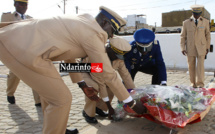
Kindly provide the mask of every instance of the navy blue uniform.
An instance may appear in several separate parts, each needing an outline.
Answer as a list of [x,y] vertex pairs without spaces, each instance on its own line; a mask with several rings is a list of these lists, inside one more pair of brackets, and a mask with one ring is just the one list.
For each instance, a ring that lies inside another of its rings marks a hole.
[[137,45],[135,41],[130,42],[130,43],[132,47],[131,51],[129,53],[125,54],[125,59],[124,59],[126,66],[130,73],[133,80],[137,72],[139,71],[144,73],[153,75],[152,78],[152,83],[150,84],[161,84],[161,81],[166,81],[167,79],[166,68],[163,59],[159,43],[157,40],[155,40],[152,45],[153,45],[152,50],[145,55],[140,54],[140,53],[137,48]]

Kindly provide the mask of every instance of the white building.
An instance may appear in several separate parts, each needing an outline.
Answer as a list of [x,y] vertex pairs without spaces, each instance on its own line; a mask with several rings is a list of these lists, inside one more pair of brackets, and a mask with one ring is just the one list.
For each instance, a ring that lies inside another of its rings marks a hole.
[[141,14],[139,15],[134,14],[132,15],[127,15],[127,18],[124,18],[127,22],[126,26],[129,27],[136,26],[136,23],[142,23],[146,24],[146,18],[142,17],[146,15]]

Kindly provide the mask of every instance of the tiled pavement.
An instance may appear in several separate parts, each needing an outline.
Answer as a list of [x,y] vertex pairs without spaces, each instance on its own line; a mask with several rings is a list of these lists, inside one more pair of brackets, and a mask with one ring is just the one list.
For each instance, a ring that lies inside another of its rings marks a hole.
[[[41,108],[34,107],[34,100],[32,94],[31,88],[29,87],[21,81],[19,85],[15,94],[16,100],[16,104],[12,105],[7,102],[6,97],[6,78],[0,78],[0,134],[41,134],[42,128],[43,117]],[[97,128],[96,134],[107,134],[99,129],[98,125],[91,125],[87,123],[84,119],[81,114],[84,104],[84,95],[81,90],[78,88],[77,84],[73,84],[68,76],[64,76],[63,79],[71,91],[73,98],[68,123],[68,128],[72,127],[78,128],[81,133],[88,134],[87,130],[91,128]],[[192,125],[188,125],[183,129],[178,130],[178,133],[182,134],[201,134],[208,133],[215,134],[215,103],[212,108],[206,117],[201,122]],[[189,77],[185,71],[168,70],[167,77],[168,75],[168,85],[189,85]],[[135,85],[138,86],[151,83],[151,76],[142,73],[138,73],[135,79]],[[124,122],[132,121],[133,124],[137,123],[138,124],[142,122],[145,127],[144,123],[151,123],[148,121],[141,121],[140,119],[128,118]],[[8,69],[4,66],[0,66],[0,74],[8,74]],[[108,119],[103,119],[97,116],[98,122],[107,122],[110,127],[113,123],[108,122]],[[205,83],[208,83],[214,76],[205,76]],[[166,128],[157,125],[161,130]],[[116,103],[116,97],[113,102],[114,106]],[[116,130],[109,130],[111,134]],[[149,133],[154,133],[154,134],[159,132],[152,131]],[[113,125],[120,125],[118,122]],[[122,132],[117,132],[115,133],[119,134]],[[140,128],[144,130],[144,127]],[[151,129],[150,127],[148,128],[145,129]]]

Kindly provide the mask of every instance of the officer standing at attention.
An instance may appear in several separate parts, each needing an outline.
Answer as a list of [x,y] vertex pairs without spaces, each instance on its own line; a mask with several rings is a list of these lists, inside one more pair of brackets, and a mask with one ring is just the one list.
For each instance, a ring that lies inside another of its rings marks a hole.
[[[43,19],[35,19],[18,22],[13,24],[9,23],[4,23],[0,24],[0,50],[0,60],[16,75],[40,95],[42,104],[43,115],[43,134],[76,134],[78,133],[77,129],[71,130],[66,129],[72,100],[71,92],[62,79],[52,62],[53,61],[61,61],[63,60],[67,63],[76,63],[75,58],[83,58],[88,56],[90,61],[93,63],[103,63],[103,73],[93,73],[97,79],[103,79],[105,84],[109,87],[115,96],[129,106],[136,112],[139,114],[147,113],[146,107],[139,101],[135,101],[129,94],[122,82],[118,77],[109,60],[104,46],[108,38],[112,38],[114,33],[118,31],[122,26],[126,24],[126,21],[115,12],[101,5],[99,14],[95,18],[88,14],[84,14],[76,16],[60,16]],[[88,98],[92,100],[98,101],[99,99],[95,93],[95,89],[87,86],[80,73],[69,73],[73,83],[78,83],[78,84]],[[7,37],[13,37],[9,41]],[[18,38],[20,40],[17,45]]]
[[[193,15],[188,19],[183,22],[183,25],[181,35],[181,41],[180,46],[181,44],[181,50],[183,55],[187,56],[188,66],[189,73],[190,77],[191,86],[195,88],[200,86],[200,88],[204,87],[204,74],[205,76],[204,67],[204,63],[205,57],[207,54],[210,48],[211,37],[210,32],[209,20],[206,19],[201,16],[203,6],[199,5],[193,5],[191,7]],[[196,65],[196,59],[197,61],[197,68]],[[197,75],[197,80],[196,78]]]
[[[97,123],[97,119],[95,117],[95,113],[96,113],[101,116],[104,117],[108,116],[109,119],[112,119],[112,115],[114,114],[114,110],[111,105],[111,101],[112,101],[114,95],[109,88],[104,82],[101,78],[100,80],[95,77],[93,77],[93,73],[82,73],[83,77],[83,78],[87,84],[88,85],[93,87],[98,91],[100,96],[103,99],[98,102],[92,101],[87,97],[85,97],[85,104],[83,112],[83,115],[88,123]],[[125,65],[123,55],[131,50],[131,47],[129,43],[124,39],[118,36],[114,36],[114,37],[109,39],[109,43],[106,44],[106,51],[107,53],[113,68],[115,70],[118,72],[126,88],[127,89],[131,89],[135,88],[135,86],[129,73]],[[90,63],[89,59],[87,58],[82,61],[85,63]],[[107,111],[108,109],[108,115],[104,112],[102,111]]]
[[151,84],[162,85],[166,85],[167,83],[167,77],[165,64],[163,59],[161,51],[159,41],[157,40],[153,40],[155,39],[155,35],[151,30],[145,29],[139,29],[141,30],[137,30],[134,34],[134,38],[135,40],[131,42],[130,43],[132,47],[131,51],[129,53],[125,54],[125,61],[124,59],[127,68],[129,71],[133,80],[134,80],[135,76],[138,71],[148,74],[151,74],[152,76],[152,80]]
[[[3,13],[1,18],[1,22],[19,21],[22,20],[29,19],[33,18],[31,16],[27,15],[25,15],[25,13],[27,9],[28,4],[28,0],[14,0],[14,6],[16,10],[12,13]],[[15,74],[10,71],[9,70],[9,74],[7,80],[7,87],[6,91],[7,95],[7,99],[10,104],[15,104],[15,99],[14,94],[20,81],[20,80]],[[38,94],[33,90],[32,90],[35,102],[35,106],[41,106],[40,98]]]

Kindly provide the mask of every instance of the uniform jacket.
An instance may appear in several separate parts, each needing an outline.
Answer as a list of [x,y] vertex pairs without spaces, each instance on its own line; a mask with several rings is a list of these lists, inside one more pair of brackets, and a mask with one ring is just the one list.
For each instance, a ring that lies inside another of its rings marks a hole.
[[137,70],[141,67],[146,66],[144,67],[153,65],[157,66],[158,71],[159,73],[160,79],[161,81],[165,81],[167,80],[166,69],[164,61],[162,55],[159,43],[159,41],[155,40],[152,45],[153,45],[152,50],[145,55],[140,55],[140,53],[137,48],[137,45],[135,41],[130,42],[130,43],[132,47],[131,51],[129,53],[125,54],[125,64],[130,73],[131,71],[132,70]]
[[[28,68],[36,72],[48,77],[56,78],[61,79],[60,75],[53,65],[51,61],[59,61],[64,60],[67,62],[75,62],[75,58],[80,58],[88,56],[92,63],[103,63],[103,73],[96,73],[95,76],[99,79],[103,79],[110,88],[114,90],[118,89],[121,91],[112,92],[121,100],[127,99],[129,95],[126,90],[120,79],[117,78],[117,74],[113,69],[110,63],[104,46],[107,40],[107,34],[100,26],[92,16],[88,14],[84,14],[79,16],[61,16],[43,19],[36,19],[24,21],[16,23],[0,28],[0,40],[6,48],[17,60]],[[77,73],[71,73],[71,77],[74,83],[82,80],[81,74]],[[11,36],[10,40],[7,39]]]
[[202,17],[200,17],[198,23],[196,27],[195,22],[192,18],[186,20],[183,22],[183,26],[181,34],[181,49],[182,51],[186,50],[188,56],[194,56],[201,55],[199,56],[206,55],[206,49],[209,49],[210,47],[211,36],[210,35],[209,22],[208,20]]
[[[3,13],[1,17],[1,22],[17,21],[19,21],[23,19],[20,17],[21,16],[17,14],[16,11],[12,13],[8,12],[10,13]],[[32,17],[28,15],[25,15],[26,19],[31,19]]]
[[[127,69],[123,60],[117,59],[112,62],[112,66],[114,70],[116,70],[119,74],[126,88],[127,89],[131,89],[135,88],[135,86],[132,79],[130,74]],[[94,73],[90,73],[91,77],[94,81],[98,83],[100,96],[102,98],[104,98],[108,96],[107,90],[107,86],[104,82],[104,80],[98,79],[94,77]],[[89,59],[87,58],[82,62],[86,63],[90,63]],[[83,76],[86,77],[85,74],[86,73],[82,73]],[[89,85],[92,86],[94,85]]]

